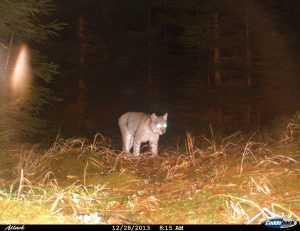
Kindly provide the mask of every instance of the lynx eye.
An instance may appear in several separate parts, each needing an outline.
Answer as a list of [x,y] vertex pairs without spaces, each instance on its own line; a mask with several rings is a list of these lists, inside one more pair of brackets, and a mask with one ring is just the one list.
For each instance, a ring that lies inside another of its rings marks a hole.
[[156,126],[157,128],[161,128],[161,124],[157,124]]
[[164,124],[163,127],[166,128],[167,126],[167,124]]

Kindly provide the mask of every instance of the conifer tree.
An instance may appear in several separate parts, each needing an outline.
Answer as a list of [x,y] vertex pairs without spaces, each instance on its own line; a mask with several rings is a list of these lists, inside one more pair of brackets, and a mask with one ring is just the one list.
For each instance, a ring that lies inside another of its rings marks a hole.
[[[8,142],[19,141],[23,140],[34,135],[43,133],[42,129],[46,127],[46,122],[39,117],[41,111],[46,105],[51,103],[55,98],[47,86],[58,72],[58,65],[48,61],[48,59],[37,50],[40,46],[50,38],[57,35],[57,32],[63,28],[64,24],[49,19],[50,15],[55,9],[55,4],[50,0],[2,0],[0,3],[0,95],[0,145]],[[26,44],[29,52],[29,61],[31,68],[31,83],[28,91],[31,93],[27,95],[13,95],[10,86],[12,73],[17,60],[17,56],[22,44]]]

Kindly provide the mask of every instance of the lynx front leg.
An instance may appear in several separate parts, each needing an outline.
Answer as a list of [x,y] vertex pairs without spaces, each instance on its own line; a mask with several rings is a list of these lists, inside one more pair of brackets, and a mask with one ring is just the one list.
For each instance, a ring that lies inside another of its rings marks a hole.
[[150,145],[151,153],[153,155],[158,155],[158,138],[156,138],[154,139],[149,141]]

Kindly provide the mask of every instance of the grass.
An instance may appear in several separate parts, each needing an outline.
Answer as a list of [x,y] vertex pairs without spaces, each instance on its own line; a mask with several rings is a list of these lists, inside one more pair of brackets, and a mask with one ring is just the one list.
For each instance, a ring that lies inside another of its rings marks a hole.
[[29,149],[4,150],[0,151],[0,211],[0,223],[65,224],[93,223],[108,224],[116,223],[173,224],[237,224],[244,223],[255,224],[271,217],[290,217],[299,221],[300,213],[300,147],[298,142],[286,136],[280,141],[271,144],[263,143],[256,134],[246,138],[239,133],[223,138],[218,138],[212,132],[210,137],[194,137],[188,132],[183,146],[162,148],[159,157],[154,157],[146,153],[138,157],[130,156],[112,148],[110,141],[97,134],[92,142],[82,139],[73,139],[65,140],[58,138],[50,149],[42,150],[37,147]]

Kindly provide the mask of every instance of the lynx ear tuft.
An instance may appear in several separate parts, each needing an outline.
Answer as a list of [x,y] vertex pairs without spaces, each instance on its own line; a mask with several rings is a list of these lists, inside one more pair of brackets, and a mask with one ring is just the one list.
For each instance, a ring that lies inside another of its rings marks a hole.
[[152,121],[156,120],[157,118],[156,114],[154,113],[152,113],[151,118]]
[[167,120],[168,114],[169,113],[165,113],[163,117],[166,121]]

